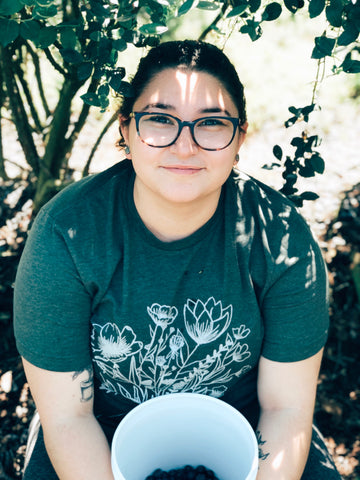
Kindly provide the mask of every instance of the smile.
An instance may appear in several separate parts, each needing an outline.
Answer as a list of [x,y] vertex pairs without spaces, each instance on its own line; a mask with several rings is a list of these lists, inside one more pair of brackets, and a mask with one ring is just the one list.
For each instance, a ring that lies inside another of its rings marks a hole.
[[160,168],[162,168],[169,172],[182,175],[190,175],[195,174],[203,170],[203,169],[204,168],[195,166],[187,165],[170,165],[168,166],[164,166]]

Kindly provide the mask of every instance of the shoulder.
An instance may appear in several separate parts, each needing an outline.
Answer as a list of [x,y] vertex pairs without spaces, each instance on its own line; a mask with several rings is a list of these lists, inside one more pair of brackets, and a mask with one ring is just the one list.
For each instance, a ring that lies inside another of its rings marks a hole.
[[309,226],[292,202],[279,192],[257,180],[241,173],[234,172],[229,181],[226,209],[232,212],[233,224],[233,229],[237,246],[248,252],[251,257],[251,264],[258,266],[265,262],[271,271],[281,274],[282,270],[300,259],[306,259],[307,262],[311,262],[315,259],[319,266],[323,264],[321,251],[315,238]]
[[242,172],[238,172],[234,171],[229,180],[234,185],[236,194],[246,203],[253,208],[255,205],[263,209],[280,210],[295,212],[297,213],[296,207],[288,198],[278,191],[258,180]]
[[91,175],[72,184],[66,187],[60,192],[43,207],[41,211],[42,216],[50,216],[56,223],[64,221],[67,219],[76,217],[80,220],[83,213],[88,216],[89,212],[106,214],[122,202],[115,201],[117,197],[119,200],[123,195],[125,190],[125,186],[129,184],[133,175],[133,171],[131,162],[125,160],[102,172],[97,174]]
[[303,232],[306,231],[311,232],[308,225],[293,203],[281,193],[260,181],[241,172],[234,172],[229,179],[231,194],[230,193],[231,202],[235,202],[238,219],[246,220],[251,223],[266,231],[271,230],[275,235],[277,231],[281,235],[290,228],[294,235],[297,231]]

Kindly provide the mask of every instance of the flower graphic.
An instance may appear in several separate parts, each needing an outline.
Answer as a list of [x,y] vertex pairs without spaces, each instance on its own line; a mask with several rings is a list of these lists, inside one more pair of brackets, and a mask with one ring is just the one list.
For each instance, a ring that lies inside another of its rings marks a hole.
[[158,356],[156,359],[156,365],[159,365],[157,366],[163,367],[166,363],[166,358],[163,356]]
[[222,385],[212,388],[210,392],[209,391],[209,395],[214,397],[218,398],[222,397],[227,389],[228,388],[223,385]]
[[241,362],[247,359],[251,354],[248,349],[248,345],[246,344],[240,345],[242,344],[238,344],[234,353],[233,354],[233,360],[237,362]]
[[245,338],[249,335],[250,331],[250,329],[249,328],[245,328],[245,325],[241,325],[241,326],[237,328],[233,328],[232,330],[234,337],[236,340],[240,340]]
[[174,335],[170,337],[169,345],[170,349],[170,353],[167,356],[167,358],[174,359],[178,357],[179,352],[184,345],[185,343],[184,337],[178,329],[178,332]]
[[199,345],[209,343],[217,339],[228,327],[230,323],[232,315],[232,304],[225,308],[222,307],[222,301],[215,302],[214,298],[210,297],[205,304],[199,300],[195,302],[189,298],[184,308],[184,319],[187,332],[192,339]]
[[165,305],[160,305],[155,303],[150,306],[152,307],[147,307],[148,313],[156,325],[164,329],[173,322],[176,317],[178,313],[178,308]]
[[131,327],[125,326],[121,331],[116,324],[108,323],[103,326],[98,325],[94,325],[92,337],[92,342],[93,350],[99,352],[105,360],[109,360],[115,363],[121,362],[140,351],[144,343],[136,341],[136,336]]

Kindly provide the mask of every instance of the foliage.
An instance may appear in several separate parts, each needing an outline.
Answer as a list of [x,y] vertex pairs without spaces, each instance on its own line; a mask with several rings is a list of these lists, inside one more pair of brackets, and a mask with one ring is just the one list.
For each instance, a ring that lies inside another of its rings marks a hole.
[[[285,124],[286,128],[299,121],[308,122],[309,116],[317,107],[314,98],[326,58],[332,57],[334,74],[342,72],[352,74],[360,72],[359,52],[360,8],[359,0],[305,0],[268,1],[264,0],[219,0],[215,1],[193,0],[0,0],[0,105],[9,111],[34,180],[34,207],[35,211],[65,184],[73,180],[67,164],[72,149],[86,121],[91,106],[97,107],[104,113],[109,107],[109,97],[114,92],[124,96],[131,95],[131,87],[125,80],[126,69],[119,63],[119,55],[131,46],[144,47],[157,45],[173,19],[183,18],[194,8],[213,11],[216,17],[200,36],[204,40],[211,32],[226,35],[235,29],[256,41],[262,34],[262,22],[277,21],[286,10],[295,15],[298,10],[307,8],[310,20],[323,14],[327,22],[327,29],[314,38],[313,59],[318,62],[318,72],[310,105],[303,107],[289,107],[292,116]],[[298,193],[295,186],[298,176],[310,176],[324,171],[324,162],[314,149],[318,143],[316,136],[309,136],[305,130],[301,138],[294,138],[291,143],[296,149],[294,157],[287,156],[284,161],[280,146],[274,147],[274,154],[283,169],[284,184],[282,191],[300,206],[304,200],[317,197],[311,192]],[[50,105],[44,81],[48,68],[55,69],[58,76],[59,92],[55,107]],[[3,150],[0,135],[0,176],[6,178]],[[73,108],[79,96],[83,101],[81,109]],[[113,114],[105,129],[117,118]]]

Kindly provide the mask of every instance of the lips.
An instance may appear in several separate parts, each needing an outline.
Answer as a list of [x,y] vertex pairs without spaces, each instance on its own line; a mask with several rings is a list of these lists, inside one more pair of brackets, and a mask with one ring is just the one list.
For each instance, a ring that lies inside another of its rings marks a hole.
[[197,173],[204,169],[202,167],[191,165],[183,165],[179,164],[181,165],[169,165],[163,166],[161,167],[167,171],[179,174],[189,175]]

